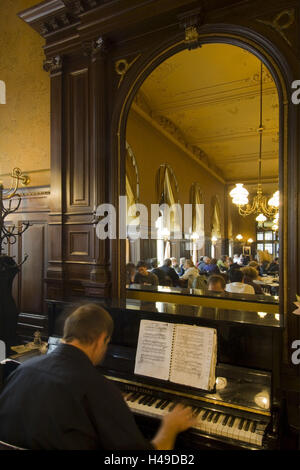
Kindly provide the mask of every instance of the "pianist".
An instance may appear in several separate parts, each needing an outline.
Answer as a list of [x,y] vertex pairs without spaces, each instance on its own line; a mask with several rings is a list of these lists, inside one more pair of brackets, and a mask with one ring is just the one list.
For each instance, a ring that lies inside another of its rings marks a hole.
[[64,449],[68,450],[87,449],[123,450],[128,449],[154,449],[167,450],[173,448],[177,434],[194,424],[191,409],[178,406],[163,419],[160,428],[151,443],[145,439],[137,427],[133,416],[118,389],[104,377],[94,366],[100,363],[104,357],[113,329],[113,322],[108,312],[99,306],[92,304],[87,304],[76,309],[67,319],[65,323],[62,343],[50,354],[29,360],[18,367],[9,377],[0,396],[0,440],[28,449]]

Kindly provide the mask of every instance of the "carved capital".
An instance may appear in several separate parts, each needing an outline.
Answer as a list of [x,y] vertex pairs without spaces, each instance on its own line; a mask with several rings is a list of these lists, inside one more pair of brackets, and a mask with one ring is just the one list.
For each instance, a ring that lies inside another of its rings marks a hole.
[[183,14],[178,16],[180,23],[181,27],[185,30],[185,42],[189,50],[199,47],[199,40],[200,34],[199,36],[198,28],[203,24],[204,18],[203,8],[202,7],[186,12]]
[[101,55],[105,55],[107,52],[107,44],[102,37],[97,38],[99,39],[84,42],[82,45],[83,50],[85,55],[92,59],[96,57],[98,54]]
[[43,64],[43,68],[46,72],[55,73],[60,72],[62,68],[62,60],[61,56],[58,55],[50,59],[46,59]]

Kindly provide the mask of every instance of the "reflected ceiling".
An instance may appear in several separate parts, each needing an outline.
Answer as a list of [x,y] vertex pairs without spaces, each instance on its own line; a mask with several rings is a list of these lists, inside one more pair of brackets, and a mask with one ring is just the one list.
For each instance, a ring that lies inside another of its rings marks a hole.
[[[257,182],[258,168],[259,135],[257,131],[259,124],[260,61],[252,54],[238,47],[221,44],[209,44],[192,51],[186,50],[175,55],[164,62],[146,79],[139,91],[147,103],[153,117],[163,117],[172,122],[180,131],[189,144],[200,148],[207,156],[210,163],[216,167],[226,182]],[[277,89],[269,71],[263,66],[263,118],[262,177],[268,184],[270,191],[278,180],[278,159],[279,139],[278,135],[279,119],[279,110]]]

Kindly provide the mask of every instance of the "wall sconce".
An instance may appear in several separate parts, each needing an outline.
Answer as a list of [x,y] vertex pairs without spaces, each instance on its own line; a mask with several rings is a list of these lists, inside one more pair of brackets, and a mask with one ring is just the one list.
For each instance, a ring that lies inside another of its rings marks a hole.
[[246,241],[250,244],[254,243],[253,242],[253,239],[251,238],[250,238]]
[[212,236],[211,240],[213,244],[217,242],[218,239],[216,238],[218,237]]
[[236,238],[238,241],[242,241],[243,240],[243,236],[240,234],[239,233],[236,237]]

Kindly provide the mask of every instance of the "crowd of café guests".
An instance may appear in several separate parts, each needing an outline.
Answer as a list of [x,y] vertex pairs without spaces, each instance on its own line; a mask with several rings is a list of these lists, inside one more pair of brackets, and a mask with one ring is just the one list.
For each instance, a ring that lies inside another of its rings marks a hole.
[[268,252],[258,252],[254,261],[251,256],[235,255],[231,258],[225,254],[218,259],[214,259],[207,256],[201,256],[196,266],[190,258],[180,258],[179,263],[175,257],[165,259],[159,267],[156,257],[145,261],[140,261],[135,265],[129,262],[126,266],[126,285],[136,284],[152,286],[165,286],[200,289],[218,292],[227,292],[245,294],[264,294],[260,281],[263,276],[270,275],[276,277],[279,271],[279,267],[278,258],[272,259]]

